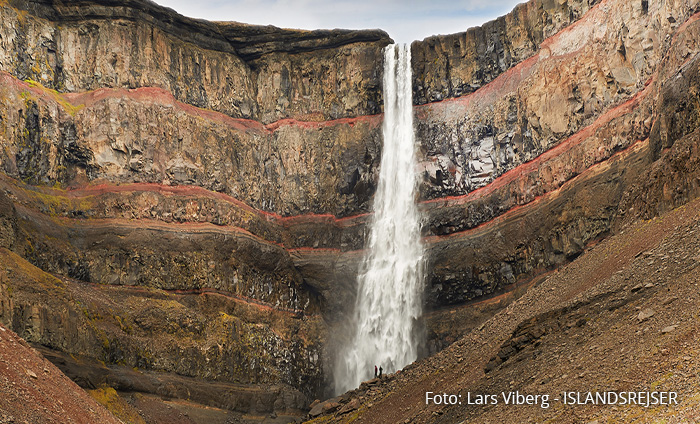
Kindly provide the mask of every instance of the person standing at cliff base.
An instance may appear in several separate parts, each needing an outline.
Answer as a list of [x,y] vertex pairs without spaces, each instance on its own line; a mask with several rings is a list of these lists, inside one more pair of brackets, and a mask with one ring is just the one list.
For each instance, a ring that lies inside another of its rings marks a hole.
[[378,374],[378,369],[376,365],[374,367],[374,377],[377,378]]
[[379,370],[379,372],[378,377],[381,378],[382,376],[383,369],[380,365]]

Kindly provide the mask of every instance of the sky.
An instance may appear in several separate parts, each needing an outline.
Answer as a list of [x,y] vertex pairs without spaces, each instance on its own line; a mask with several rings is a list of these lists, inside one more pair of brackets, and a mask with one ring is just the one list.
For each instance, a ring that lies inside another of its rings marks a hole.
[[409,43],[414,40],[421,40],[431,35],[462,32],[508,13],[517,4],[526,0],[342,0],[155,0],[156,3],[169,7],[186,16],[216,21],[234,21],[253,24],[272,25],[283,28],[316,29],[331,29],[335,28],[356,29],[384,29],[396,42]]

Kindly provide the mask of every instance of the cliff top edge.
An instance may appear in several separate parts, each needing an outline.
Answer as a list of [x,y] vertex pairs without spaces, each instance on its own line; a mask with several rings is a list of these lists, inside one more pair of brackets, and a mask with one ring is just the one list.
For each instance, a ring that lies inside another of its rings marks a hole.
[[377,29],[359,30],[333,29],[305,30],[280,28],[270,25],[255,25],[236,22],[217,22],[183,16],[170,8],[159,5],[149,0],[9,0],[8,3],[14,8],[26,11],[35,16],[55,22],[70,23],[105,20],[126,20],[136,22],[146,22],[170,34],[204,48],[236,54],[244,60],[254,60],[271,53],[299,53],[336,48],[355,43],[377,43],[384,45],[394,42],[385,31]]

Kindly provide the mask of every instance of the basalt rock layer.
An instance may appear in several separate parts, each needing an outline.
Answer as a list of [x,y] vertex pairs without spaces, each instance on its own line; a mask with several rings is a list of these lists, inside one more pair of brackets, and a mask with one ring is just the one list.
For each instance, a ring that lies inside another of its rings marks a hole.
[[[431,252],[431,286],[428,293],[434,304],[460,303],[529,279],[581,254],[587,246],[629,221],[682,204],[698,194],[691,167],[675,172],[684,183],[675,188],[676,196],[662,195],[658,189],[646,196],[626,194],[650,183],[639,176],[659,158],[658,151],[671,145],[697,128],[696,69],[698,49],[698,2],[658,5],[608,0],[595,5],[577,21],[543,42],[535,55],[509,69],[471,95],[416,107],[417,130],[423,153],[424,182],[421,187]],[[666,204],[649,211],[649,201]]]
[[2,259],[8,274],[2,289],[2,320],[27,340],[40,345],[70,375],[89,389],[105,384],[120,389],[181,398],[258,417],[271,414],[298,416],[324,389],[325,326],[321,315],[341,302],[325,276],[302,275],[304,250],[355,251],[363,247],[365,217],[374,191],[380,150],[381,50],[391,40],[381,31],[302,31],[192,20],[149,2],[90,2],[0,1],[0,138],[2,145],[2,245],[7,249]]
[[473,92],[492,81],[502,73],[539,52],[541,43],[561,30],[578,20],[600,1],[598,0],[579,0],[557,1],[537,0],[520,4],[509,14],[475,28],[457,34],[434,36],[413,43],[412,48],[414,87],[414,104],[423,104],[462,96]]
[[[391,40],[381,31],[300,31],[189,19],[149,2],[15,0],[0,2],[0,238],[7,275],[2,287],[2,320],[27,340],[42,345],[73,376],[89,387],[104,384],[171,397],[197,392],[196,400],[245,414],[298,414],[325,389],[329,351],[355,301],[355,279],[364,246],[381,155],[382,50]],[[419,143],[420,197],[428,256],[426,296],[430,351],[441,349],[496,308],[468,303],[539,282],[533,279],[579,256],[591,245],[634,221],[683,205],[700,194],[697,166],[700,4],[690,0],[659,2],[531,0],[503,18],[462,34],[434,37],[412,44],[416,138]],[[232,395],[209,396],[220,389]]]

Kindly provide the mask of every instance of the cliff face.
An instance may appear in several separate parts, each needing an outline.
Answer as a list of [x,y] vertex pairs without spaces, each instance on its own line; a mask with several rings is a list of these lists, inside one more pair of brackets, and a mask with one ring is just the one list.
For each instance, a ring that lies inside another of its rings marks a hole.
[[[2,291],[2,320],[28,340],[49,348],[68,373],[89,387],[103,385],[183,398],[250,414],[298,414],[323,390],[323,368],[327,279],[304,276],[296,251],[357,250],[362,248],[364,220],[374,189],[380,149],[381,49],[391,41],[380,31],[299,31],[192,20],[149,2],[90,2],[0,1],[0,132],[3,197],[3,245],[32,263],[31,279],[11,278]],[[47,271],[63,279],[53,298],[30,288],[33,275]],[[89,364],[95,360],[107,362],[111,370]],[[20,260],[8,252],[3,261],[9,264]],[[118,366],[139,368],[138,375],[121,370]],[[84,362],[71,365],[73,358],[84,358]]]
[[[27,274],[22,279],[10,273],[0,295],[0,318],[23,337],[47,347],[56,358],[82,357],[80,366],[65,365],[66,371],[93,370],[82,381],[177,397],[196,392],[200,401],[241,412],[297,414],[323,391],[327,353],[351,305],[381,153],[381,49],[391,41],[380,31],[302,31],[192,20],[149,2],[100,0],[71,2],[0,0],[0,187],[0,239],[3,262]],[[502,18],[464,33],[413,42],[414,109],[422,179],[419,192],[430,264],[426,294],[431,350],[439,349],[479,321],[478,308],[445,309],[533,283],[533,278],[577,257],[590,245],[630,223],[684,204],[700,194],[697,166],[699,14],[698,1],[531,1]],[[223,387],[231,397],[211,397]]]
[[[81,165],[89,180],[102,179],[115,182],[151,182],[195,185],[226,193],[261,210],[283,214],[330,213],[340,216],[367,210],[377,161],[377,120],[365,119],[356,127],[354,118],[374,115],[380,111],[380,49],[390,41],[384,32],[325,31],[320,33],[202,22],[185,18],[152,4],[111,2],[59,5],[49,2],[17,2],[17,8],[2,7],[0,69],[22,81],[33,81],[33,85],[73,95],[56,98],[57,106],[27,103],[26,107],[44,121],[27,131],[37,131],[32,137],[76,139],[75,149],[93,152]],[[5,170],[44,184],[69,184],[76,176],[60,174],[58,169],[71,159],[60,153],[36,169]],[[18,128],[33,124],[25,113],[8,115],[6,124]],[[51,120],[43,117],[51,112],[42,108],[53,108]],[[27,173],[41,175],[40,182]]]
[[520,4],[510,13],[495,20],[462,33],[430,37],[412,44],[413,73],[414,81],[414,104],[423,104],[462,96],[473,92],[492,81],[502,73],[538,53],[542,42],[578,20],[600,1],[598,0],[570,0],[566,1],[536,0]]
[[[214,23],[186,18],[148,1],[80,1],[67,4],[53,2],[17,0],[8,2],[13,7],[3,10],[4,34],[3,69],[22,79],[30,79],[60,91],[76,92],[108,87],[158,87],[168,90],[178,101],[223,113],[231,117],[256,119],[266,123],[285,118],[296,118],[308,115],[331,119],[379,113],[379,76],[375,65],[382,58],[375,47],[390,43],[386,33],[379,31],[301,31],[227,23]],[[324,60],[309,60],[310,56]]]
[[[506,71],[471,95],[416,107],[418,137],[422,145],[424,177],[421,192],[427,214],[433,276],[430,297],[436,304],[462,302],[529,278],[579,255],[589,245],[638,215],[640,208],[648,210],[645,199],[626,200],[624,208],[619,199],[643,180],[634,179],[658,158],[659,142],[666,148],[696,128],[697,103],[686,68],[695,66],[698,2],[645,6],[638,2],[605,1],[594,6],[576,22],[543,41],[537,53]],[[697,195],[693,184],[684,184],[680,197],[686,200]],[[431,47],[413,43],[414,50]],[[662,99],[674,96],[673,104]]]

